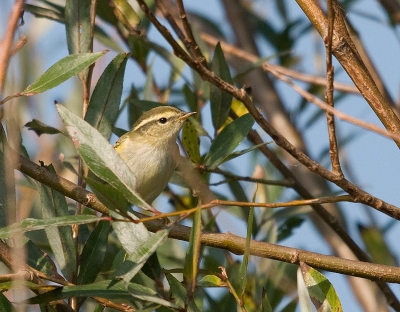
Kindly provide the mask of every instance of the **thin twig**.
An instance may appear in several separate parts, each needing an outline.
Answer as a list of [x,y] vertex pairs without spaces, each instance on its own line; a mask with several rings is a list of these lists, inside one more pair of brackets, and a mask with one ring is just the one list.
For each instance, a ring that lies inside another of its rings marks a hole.
[[[267,71],[271,68],[280,73],[291,78],[308,83],[317,85],[326,86],[326,78],[302,73],[282,66],[270,63],[266,61],[261,64],[261,68],[265,71]],[[256,63],[259,61],[259,57],[255,55],[228,43],[203,32],[201,35],[201,37],[208,45],[215,46],[219,41],[225,54],[230,54],[236,57],[246,61],[250,63]],[[361,95],[359,91],[356,87],[343,83],[338,82],[334,82],[334,89],[338,91],[356,94]]]
[[[333,84],[334,80],[334,68],[332,64],[332,40],[334,23],[335,13],[332,7],[332,0],[328,0],[328,35],[325,39],[326,51],[326,92],[325,96],[327,104],[333,108],[334,106],[333,92],[334,92]],[[339,153],[336,132],[334,115],[330,112],[326,112],[328,131],[329,143],[329,151],[331,159],[332,169],[333,173],[343,177],[343,173],[340,165],[339,158]]]
[[11,11],[4,39],[0,43],[0,95],[2,94],[4,86],[5,80],[6,75],[9,64],[13,49],[14,36],[18,26],[18,22],[20,18],[23,11],[24,0],[15,0],[14,4]]

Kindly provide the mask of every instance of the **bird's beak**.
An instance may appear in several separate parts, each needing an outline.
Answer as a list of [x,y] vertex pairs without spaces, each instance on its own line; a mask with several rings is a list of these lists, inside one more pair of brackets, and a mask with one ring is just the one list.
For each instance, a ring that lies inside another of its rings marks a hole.
[[190,112],[188,113],[187,113],[177,119],[178,121],[185,120],[191,116],[197,113],[195,112]]

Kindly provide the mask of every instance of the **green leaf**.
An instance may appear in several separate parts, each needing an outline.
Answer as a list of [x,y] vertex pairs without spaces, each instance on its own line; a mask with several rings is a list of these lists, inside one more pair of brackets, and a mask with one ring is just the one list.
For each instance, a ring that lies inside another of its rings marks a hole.
[[111,229],[111,224],[107,221],[100,221],[94,230],[93,230],[83,248],[80,258],[80,264],[78,277],[77,282],[79,285],[93,283],[96,279],[101,270],[106,252],[107,246],[108,236]]
[[53,20],[59,22],[64,22],[64,16],[59,12],[55,10],[50,9],[37,6],[29,4],[24,4],[24,11],[33,14],[35,17],[40,18],[45,18],[51,20]]
[[123,84],[123,80],[126,63],[129,57],[129,53],[121,53],[114,58],[105,69],[96,86],[91,97],[87,112],[85,116],[85,120],[99,131],[107,139],[111,136],[112,125],[114,124],[118,114],[118,110],[121,99]]
[[140,18],[130,5],[126,0],[111,0],[112,5],[114,8],[114,13],[117,18],[122,25],[129,31],[131,35],[136,35],[139,33],[136,29],[137,26],[140,22]]
[[226,283],[221,280],[218,276],[214,275],[205,275],[198,281],[197,286],[202,287],[226,287]]
[[57,86],[63,82],[76,75],[84,69],[92,64],[106,53],[106,51],[102,51],[104,52],[78,54],[70,55],[62,59],[52,66],[40,77],[33,83],[26,88],[21,94],[27,96],[36,94],[41,93]]
[[68,49],[70,54],[74,54],[87,53],[91,51],[91,35],[90,16],[91,0],[66,0],[65,5],[65,19],[67,38]]
[[[75,245],[71,227],[63,227],[59,228],[55,226],[53,227],[46,227],[45,232],[57,263],[63,273],[68,280],[75,275],[76,262]],[[68,216],[68,208],[66,200],[64,196],[42,183],[40,191],[40,198],[42,214],[42,219],[50,219],[55,217]],[[55,172],[53,167],[51,165],[49,171]]]
[[388,265],[393,266],[398,266],[396,258],[391,251],[385,240],[383,233],[382,235],[382,230],[375,226],[364,227],[359,223],[358,228],[361,235],[363,241],[369,254],[371,255],[374,262],[376,263]]
[[182,135],[182,144],[189,157],[192,162],[196,164],[200,164],[201,160],[200,153],[200,144],[196,129],[194,125],[191,121],[190,117],[189,120],[185,121],[183,126]]
[[222,163],[223,161],[243,140],[251,129],[254,123],[253,117],[249,114],[246,114],[236,119],[223,128],[223,129],[212,143],[210,149],[205,158],[204,164],[211,169],[215,169],[218,165]]
[[51,126],[49,126],[36,119],[33,119],[33,120],[27,123],[26,123],[24,127],[27,127],[29,131],[30,130],[34,131],[38,136],[41,136],[43,134],[58,134],[60,133],[65,135],[68,136],[66,132],[58,129]]
[[[167,273],[166,276],[170,286],[170,290],[172,295],[175,300],[177,305],[181,308],[185,307],[186,291],[182,284],[171,274]],[[195,304],[194,300],[190,300],[189,302],[187,311],[190,312],[200,312],[200,311]]]
[[[248,220],[248,224],[247,231],[245,248],[242,262],[241,263],[239,271],[239,279],[240,283],[239,285],[239,289],[238,293],[242,299],[244,297],[247,283],[247,272],[250,254],[250,245],[252,237],[253,228],[254,216],[254,207],[250,207],[249,211]],[[252,202],[254,203],[256,198],[256,193],[255,191]]]
[[85,121],[72,113],[61,105],[57,104],[56,107],[75,146],[79,154],[93,172],[96,175],[111,185],[123,194],[128,201],[145,209],[150,209],[150,206],[135,192],[135,187],[136,180],[134,175],[128,167],[126,163],[122,160],[114,149],[104,137],[94,128]]
[[248,153],[256,149],[257,149],[262,146],[268,144],[273,143],[273,141],[269,141],[271,142],[266,142],[262,143],[252,146],[249,148],[235,152],[232,153],[224,158],[222,162],[226,162],[231,160]]
[[70,216],[56,217],[48,219],[41,219],[27,218],[22,220],[7,227],[0,229],[0,239],[4,239],[12,237],[16,235],[20,235],[26,232],[30,231],[39,230],[54,226],[67,226],[75,224],[84,224],[96,222],[102,219],[98,217],[91,215],[77,215],[75,216]]
[[14,167],[9,165],[14,162],[13,161],[10,154],[9,148],[6,136],[4,129],[0,122],[0,227],[7,227],[7,215],[14,212],[15,216],[16,206],[15,179],[14,178]]
[[45,274],[51,276],[58,276],[56,265],[48,254],[44,252],[36,245],[30,240],[28,240],[25,246],[27,253],[27,263],[28,265]]
[[[210,99],[212,119],[214,127],[217,131],[224,124],[228,116],[231,104],[232,99],[232,95],[226,92],[211,84],[210,89]],[[211,69],[215,74],[228,83],[232,84],[232,81],[228,65],[227,65],[220,43],[218,43],[215,48],[214,55],[211,65]]]
[[140,285],[131,283],[128,287],[128,290],[131,295],[136,298],[144,301],[151,302],[167,307],[172,307],[170,308],[178,309],[179,307],[171,302],[168,301],[161,298],[150,288]]
[[332,284],[320,273],[311,267],[306,264],[301,262],[300,266],[304,281],[306,285],[311,299],[314,305],[318,311],[332,311],[339,312],[343,311],[340,301],[334,288]]
[[128,282],[139,272],[145,263],[149,258],[156,250],[168,237],[169,230],[164,229],[151,236],[146,240],[139,245],[133,252],[129,254],[125,261],[122,265],[114,274],[118,279],[123,279]]
[[3,311],[6,311],[11,312],[15,311],[14,306],[12,304],[3,293],[0,293],[0,306]]
[[200,253],[201,243],[200,239],[201,235],[201,210],[199,205],[194,216],[193,225],[191,229],[189,240],[189,246],[187,250],[185,260],[183,272],[184,278],[185,284],[186,282],[187,295],[189,298],[189,300],[193,300],[194,291],[196,287],[197,276],[200,259]]

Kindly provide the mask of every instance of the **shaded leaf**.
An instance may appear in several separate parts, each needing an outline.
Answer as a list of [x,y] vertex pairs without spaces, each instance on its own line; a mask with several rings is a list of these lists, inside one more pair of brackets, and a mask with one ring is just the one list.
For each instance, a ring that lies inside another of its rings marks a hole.
[[[75,274],[76,263],[75,250],[75,243],[73,237],[71,226],[59,228],[55,226],[45,228],[46,235],[57,263],[66,278],[69,279]],[[68,215],[68,208],[66,200],[64,196],[42,183],[40,191],[40,197],[42,216],[44,220]],[[52,172],[55,172],[53,167],[51,165],[48,169]]]
[[67,134],[66,132],[53,127],[45,124],[40,121],[36,119],[33,119],[33,120],[27,123],[26,123],[24,127],[27,127],[29,131],[30,130],[34,131],[38,136],[41,136],[43,134],[59,134],[59,133],[63,134],[67,136]]
[[64,15],[57,11],[52,9],[37,6],[30,4],[26,4],[25,2],[24,7],[24,11],[32,14],[36,17],[39,18],[45,18],[51,20],[53,20],[59,22],[64,22]]
[[80,264],[78,277],[77,282],[79,285],[93,283],[100,272],[106,252],[107,247],[108,235],[111,229],[111,224],[107,221],[100,221],[94,230],[93,230],[85,244],[80,257]]
[[251,129],[254,123],[253,117],[249,114],[245,114],[231,122],[230,124],[223,128],[223,129],[212,143],[209,151],[206,156],[204,161],[204,165],[208,166],[210,169],[214,169],[223,162],[224,158],[228,156],[243,140]]
[[36,245],[30,240],[28,240],[25,246],[27,255],[27,263],[28,265],[45,274],[51,276],[56,276],[58,275],[56,266],[53,261],[47,253],[45,253]]
[[107,139],[111,136],[112,125],[114,124],[118,114],[118,109],[121,99],[123,84],[123,80],[126,63],[129,57],[129,53],[121,53],[114,58],[105,69],[96,86],[91,97],[87,112],[85,116],[85,120],[99,131]]
[[20,95],[27,95],[27,96],[36,94],[41,93],[57,86],[63,82],[76,75],[84,69],[91,65],[98,59],[106,53],[106,51],[102,51],[104,52],[78,54],[70,55],[62,59],[53,65],[41,76],[33,83],[26,88]]
[[[231,105],[232,97],[233,96],[212,84],[210,86],[210,99],[212,119],[214,127],[217,130],[223,125],[228,116]],[[218,76],[225,81],[231,84],[232,81],[228,65],[227,65],[220,43],[218,43],[215,48],[214,55],[211,65],[212,71]]]

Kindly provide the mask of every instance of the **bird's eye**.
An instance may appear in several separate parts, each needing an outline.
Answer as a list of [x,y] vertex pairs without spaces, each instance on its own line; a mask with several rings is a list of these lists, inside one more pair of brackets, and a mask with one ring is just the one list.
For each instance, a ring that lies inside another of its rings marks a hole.
[[159,119],[159,123],[164,124],[167,122],[167,118],[163,117]]

